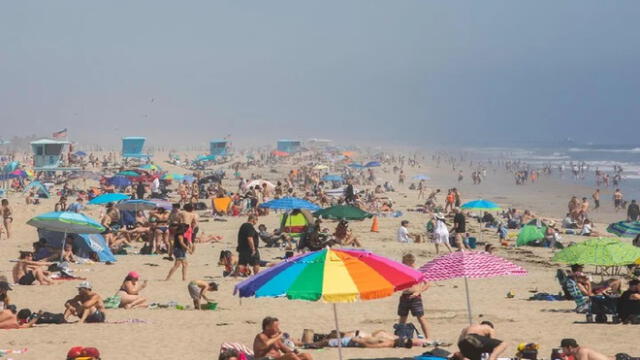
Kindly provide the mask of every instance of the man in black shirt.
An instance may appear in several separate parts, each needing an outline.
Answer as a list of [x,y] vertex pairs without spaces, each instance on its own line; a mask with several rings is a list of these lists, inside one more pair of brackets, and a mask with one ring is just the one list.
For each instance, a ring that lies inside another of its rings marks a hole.
[[627,209],[627,213],[628,221],[638,221],[638,220],[640,216],[640,207],[637,203],[636,200],[632,200],[630,204],[628,205]]
[[253,226],[257,223],[257,215],[250,215],[247,222],[241,225],[238,234],[237,250],[239,254],[238,261],[238,267],[237,272],[242,275],[247,274],[247,266],[252,266],[254,275],[259,272],[260,262],[260,255],[258,250],[259,238],[258,233]]
[[138,199],[143,199],[145,194],[146,190],[145,184],[141,181],[137,184],[136,189],[136,194]]
[[629,281],[629,289],[622,294],[618,301],[618,314],[622,323],[640,323],[640,280],[634,280]]
[[453,227],[450,232],[454,232],[455,236],[456,247],[460,250],[467,247],[464,243],[462,239],[466,231],[466,219],[459,207],[454,209],[455,214],[453,220]]

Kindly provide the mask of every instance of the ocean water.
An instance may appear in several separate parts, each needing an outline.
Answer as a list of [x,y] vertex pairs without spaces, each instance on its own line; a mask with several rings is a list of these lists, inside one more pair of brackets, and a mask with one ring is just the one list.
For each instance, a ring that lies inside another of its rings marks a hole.
[[[554,146],[542,147],[538,146],[524,147],[488,147],[465,149],[465,153],[477,161],[496,160],[519,160],[529,164],[534,168],[541,168],[545,166],[551,166],[553,176],[557,176],[570,183],[578,183],[592,187],[596,187],[595,169],[608,173],[612,178],[615,165],[623,168],[622,180],[619,186],[625,195],[626,200],[640,199],[640,146],[618,145],[581,145],[573,144],[565,146]],[[583,179],[576,180],[571,172],[571,164],[579,165],[584,163],[588,168]],[[565,169],[563,175],[558,171],[558,167],[564,165]],[[610,177],[609,188],[612,189],[612,182]]]

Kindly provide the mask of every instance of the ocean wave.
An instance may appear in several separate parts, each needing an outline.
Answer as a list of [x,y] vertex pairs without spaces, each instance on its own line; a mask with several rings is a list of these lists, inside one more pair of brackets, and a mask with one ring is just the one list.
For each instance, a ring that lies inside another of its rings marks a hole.
[[634,147],[636,148],[626,149],[615,149],[593,148],[571,148],[567,150],[570,152],[601,152],[622,153],[640,153],[640,147]]

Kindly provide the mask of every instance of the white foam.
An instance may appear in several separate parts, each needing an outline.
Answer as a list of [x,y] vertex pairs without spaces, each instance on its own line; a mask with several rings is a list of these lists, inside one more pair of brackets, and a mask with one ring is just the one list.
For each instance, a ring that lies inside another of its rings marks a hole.
[[640,153],[640,147],[635,147],[637,148],[627,149],[601,149],[593,148],[595,149],[587,148],[571,148],[567,151],[572,152],[602,152],[623,153]]

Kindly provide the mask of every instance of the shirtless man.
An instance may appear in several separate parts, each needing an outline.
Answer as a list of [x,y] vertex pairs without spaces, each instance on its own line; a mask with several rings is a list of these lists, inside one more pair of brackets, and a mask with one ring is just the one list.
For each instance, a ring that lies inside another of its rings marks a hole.
[[596,189],[594,193],[592,194],[592,198],[594,201],[594,210],[597,210],[600,206],[600,189]]
[[506,349],[507,343],[500,341],[502,340],[495,339],[495,332],[493,324],[488,321],[484,321],[479,324],[473,324],[463,329],[458,340],[458,346],[462,355],[466,358],[472,360],[480,360],[483,353],[490,353],[488,360],[496,360],[499,355]]
[[614,205],[616,212],[623,208],[623,193],[619,190],[621,189],[616,189],[613,195]]
[[83,281],[77,286],[78,290],[78,295],[66,302],[64,316],[66,321],[71,316],[75,316],[79,318],[79,323],[101,323],[105,321],[104,304],[100,295],[92,291],[92,285],[87,281]]
[[566,338],[561,340],[561,346],[565,355],[571,355],[577,360],[610,360],[611,358],[596,351],[587,347],[579,346],[575,339],[570,338]]
[[7,199],[2,199],[1,203],[0,212],[2,216],[3,223],[2,223],[7,236],[7,239],[10,239],[11,235],[11,231],[13,219],[12,214],[12,210]]
[[198,214],[194,211],[192,203],[188,203],[183,206],[183,211],[180,212],[178,216],[179,223],[187,225],[188,229],[185,235],[186,240],[190,243],[189,246],[195,248],[194,244],[196,239],[197,234],[199,229],[198,224],[199,218]]
[[36,280],[41,285],[51,285],[55,282],[49,277],[50,273],[42,269],[42,266],[49,266],[54,263],[49,262],[33,261],[33,252],[25,252],[20,252],[19,260],[13,268],[13,278],[14,282],[23,285],[32,285]]
[[297,354],[283,344],[282,339],[283,334],[279,328],[279,322],[277,318],[271,317],[267,317],[263,319],[262,326],[262,332],[256,335],[253,346],[253,349],[256,359],[270,359],[293,360],[312,360],[312,356],[310,354],[304,353]]

